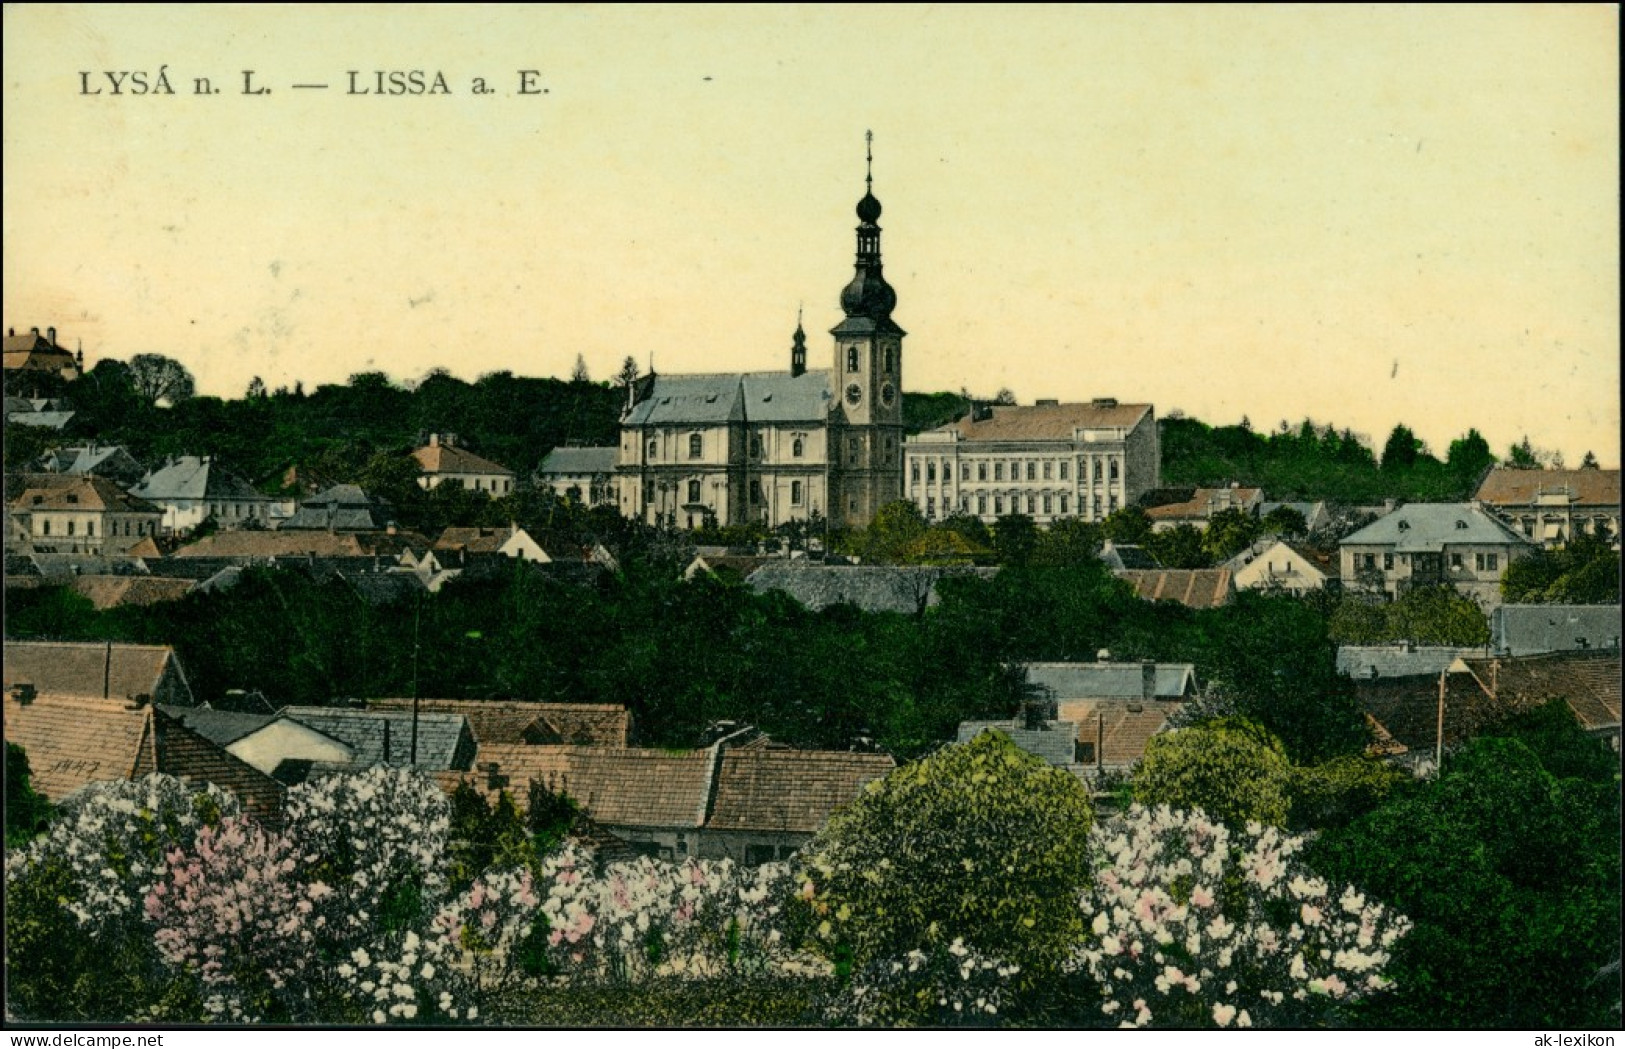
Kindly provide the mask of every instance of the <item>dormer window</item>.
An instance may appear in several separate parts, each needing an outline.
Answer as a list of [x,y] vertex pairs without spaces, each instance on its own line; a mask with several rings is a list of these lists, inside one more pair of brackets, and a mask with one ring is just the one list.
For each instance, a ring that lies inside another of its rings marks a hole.
[[1458,530],[1466,530],[1468,526],[1467,522],[1463,520],[1457,520],[1454,527]]
[[66,502],[70,504],[77,504],[79,500],[77,494],[66,494]]
[[1409,529],[1409,522],[1402,520],[1397,522],[1397,528],[1401,531],[1405,531]]

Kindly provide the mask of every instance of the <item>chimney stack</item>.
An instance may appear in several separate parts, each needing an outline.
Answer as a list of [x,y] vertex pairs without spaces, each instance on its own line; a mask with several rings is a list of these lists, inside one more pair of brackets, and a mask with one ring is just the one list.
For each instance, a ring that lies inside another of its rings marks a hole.
[[1141,665],[1142,690],[1142,699],[1151,700],[1156,697],[1156,663],[1149,661],[1143,661]]
[[56,329],[53,327],[47,327],[47,342],[53,347],[57,346],[56,333]]
[[25,706],[31,704],[37,694],[36,686],[29,682],[15,682],[10,691],[10,697],[20,705]]

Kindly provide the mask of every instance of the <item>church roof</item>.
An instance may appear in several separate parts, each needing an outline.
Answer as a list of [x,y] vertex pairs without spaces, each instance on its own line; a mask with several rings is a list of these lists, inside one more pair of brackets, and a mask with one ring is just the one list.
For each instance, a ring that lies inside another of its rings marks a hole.
[[623,421],[630,426],[663,425],[711,425],[754,422],[821,422],[827,419],[831,399],[829,371],[813,370],[796,377],[785,371],[673,376],[656,376],[649,395],[634,406]]
[[787,372],[770,372],[748,373],[740,376],[743,392],[746,422],[818,422],[827,419],[831,397],[831,376],[828,370],[810,370],[799,376],[793,376]]
[[543,475],[556,474],[577,474],[614,473],[618,449],[614,446],[602,447],[555,447],[543,460],[537,472]]

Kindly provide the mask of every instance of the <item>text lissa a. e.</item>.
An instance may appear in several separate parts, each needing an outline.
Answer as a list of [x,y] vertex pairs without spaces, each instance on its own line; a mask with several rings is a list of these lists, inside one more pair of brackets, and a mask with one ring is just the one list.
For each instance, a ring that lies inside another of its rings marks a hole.
[[[302,92],[329,92],[346,96],[401,97],[447,95],[455,94],[454,80],[441,70],[346,70],[340,79],[317,78],[281,83],[269,75],[255,70],[241,70],[239,78],[204,76],[184,77],[163,64],[154,69],[79,71],[79,95],[113,98],[188,95],[214,96],[226,93],[228,80],[233,83],[235,94],[262,97],[284,89]],[[548,95],[539,70],[517,70],[507,81],[514,95]],[[468,77],[467,94],[490,95],[502,93],[483,76]]]

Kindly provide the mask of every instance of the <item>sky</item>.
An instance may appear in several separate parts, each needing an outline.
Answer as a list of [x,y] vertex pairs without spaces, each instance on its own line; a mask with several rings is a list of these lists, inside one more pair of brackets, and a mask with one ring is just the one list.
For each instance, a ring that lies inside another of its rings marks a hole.
[[[797,310],[803,309],[814,367],[829,357],[864,183],[864,131],[872,129],[886,268],[905,330],[904,387],[912,391],[1012,389],[1020,399],[1116,397],[1226,425],[1247,417],[1258,430],[1309,417],[1382,440],[1403,421],[1438,454],[1472,426],[1500,453],[1524,435],[1575,465],[1586,450],[1617,466],[1620,416],[1618,16],[1613,6],[793,8],[394,8],[7,5],[4,10],[4,324],[48,328],[91,361],[157,351],[184,362],[205,394],[239,397],[251,378],[309,388],[373,369],[409,382],[440,366],[468,380],[490,371],[567,376],[579,353],[594,379],[608,379],[627,355],[664,373],[786,369]],[[417,71],[450,94],[379,95],[376,71]]]

